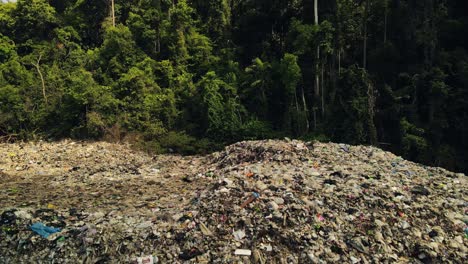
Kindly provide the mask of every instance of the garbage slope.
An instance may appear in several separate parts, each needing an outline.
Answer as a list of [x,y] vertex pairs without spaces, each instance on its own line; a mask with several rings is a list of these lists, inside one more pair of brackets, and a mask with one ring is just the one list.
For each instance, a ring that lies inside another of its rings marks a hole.
[[[103,143],[70,142],[0,145],[2,159],[0,165],[0,263],[42,262],[49,263],[113,263],[118,262],[165,263],[330,263],[339,261],[345,263],[463,263],[467,252],[468,222],[467,183],[466,176],[441,169],[419,165],[373,147],[281,140],[240,142],[227,147],[222,151],[203,157],[151,156],[130,150],[128,146]],[[30,227],[38,223],[55,231],[41,235]]]

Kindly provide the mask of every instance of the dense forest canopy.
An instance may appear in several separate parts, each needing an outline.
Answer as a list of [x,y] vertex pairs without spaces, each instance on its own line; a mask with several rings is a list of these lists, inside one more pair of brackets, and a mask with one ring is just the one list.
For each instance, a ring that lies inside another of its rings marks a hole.
[[0,136],[4,139],[64,138],[95,139],[132,140],[148,150],[192,153],[209,149],[216,144],[239,140],[289,136],[379,146],[416,161],[468,172],[468,0],[162,0],[19,0],[0,3]]

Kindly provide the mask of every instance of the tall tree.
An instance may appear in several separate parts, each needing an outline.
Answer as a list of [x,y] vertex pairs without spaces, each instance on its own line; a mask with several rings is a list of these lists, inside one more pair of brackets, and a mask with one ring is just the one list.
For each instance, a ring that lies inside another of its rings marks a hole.
[[111,0],[111,14],[112,24],[114,28],[116,23],[115,14],[115,5],[114,0]]
[[[315,91],[314,89],[315,100],[314,105],[319,105],[318,100],[319,102],[320,90],[320,46],[321,45],[317,44],[316,50],[315,75]],[[318,0],[314,0],[314,22],[317,27],[319,26],[318,7]],[[316,130],[316,120],[315,109],[314,112],[314,127]]]

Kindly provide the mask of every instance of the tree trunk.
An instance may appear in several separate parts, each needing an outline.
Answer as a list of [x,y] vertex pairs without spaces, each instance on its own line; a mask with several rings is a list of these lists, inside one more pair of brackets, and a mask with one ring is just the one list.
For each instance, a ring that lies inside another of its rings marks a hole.
[[295,92],[294,94],[295,100],[296,114],[298,114],[300,110],[299,111],[299,106],[297,92],[297,87],[295,88]]
[[42,57],[40,54],[36,64],[32,63],[33,65],[36,69],[40,77],[42,85],[42,92],[44,100],[46,105],[48,104],[48,100],[46,94],[46,90],[45,81],[42,73],[40,67],[40,61]]
[[314,19],[316,26],[318,23],[318,0],[314,0]]
[[302,86],[301,93],[302,98],[303,110],[305,114],[306,129],[305,133],[308,133],[310,128],[309,120],[308,111],[307,105],[305,97],[304,86]]
[[161,47],[160,36],[160,32],[158,31],[157,39],[156,44],[156,52],[159,54],[161,51]]
[[[320,48],[319,44],[317,44],[316,51],[316,56],[315,83],[315,97],[318,98],[319,96],[319,68],[320,52]],[[318,9],[318,0],[314,0],[314,17],[315,25],[319,26]]]
[[330,84],[328,94],[328,104],[333,107],[335,100],[335,96],[338,80],[337,67],[339,55],[338,57],[336,53],[338,51],[335,48],[333,58],[329,66],[330,78]]
[[313,110],[314,127],[314,130],[316,130],[317,126],[317,121],[316,112],[317,108],[315,107],[314,106],[312,110]]
[[115,7],[114,0],[111,0],[111,10],[112,24],[114,28],[116,23],[115,18]]
[[340,68],[340,49],[341,43],[340,45],[341,28],[339,14],[339,8],[337,0],[333,0],[332,3],[333,8],[332,8],[334,15],[334,22],[336,25],[336,29],[334,33],[333,46],[333,54],[329,65],[330,83],[328,93],[328,104],[333,106],[334,102],[334,94],[336,90],[338,77],[337,71],[339,74]]
[[377,144],[377,133],[374,121],[375,115],[375,97],[373,87],[369,80],[368,83],[368,89],[367,93],[368,97],[368,124],[369,142],[372,146]]
[[160,23],[158,23],[157,27],[156,25],[157,35],[155,43],[155,47],[156,53],[158,56],[161,51],[161,32]]
[[[315,93],[314,98],[315,96],[313,112],[314,120],[314,130],[318,129],[317,128],[317,117],[316,113],[317,107],[315,106],[319,105],[320,88],[319,71],[320,52],[320,48],[319,44],[317,44],[316,50],[316,54],[315,75]],[[316,26],[320,25],[319,24],[318,11],[318,0],[314,0],[314,21]]]
[[325,114],[325,107],[324,96],[325,92],[324,77],[324,64],[322,64],[321,71],[321,103],[321,108],[322,118],[324,118]]

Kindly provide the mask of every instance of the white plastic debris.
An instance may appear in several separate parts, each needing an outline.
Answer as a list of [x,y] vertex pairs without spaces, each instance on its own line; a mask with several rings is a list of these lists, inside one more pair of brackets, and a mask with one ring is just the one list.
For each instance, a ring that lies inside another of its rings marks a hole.
[[244,238],[245,238],[246,235],[244,231],[242,230],[238,230],[233,232],[233,237],[234,235],[235,240],[240,241]]
[[199,224],[200,226],[200,228],[202,232],[205,236],[212,236],[213,234],[207,227],[205,224],[201,223]]
[[235,251],[235,255],[250,256],[251,256],[252,253],[251,250],[245,249],[236,249]]
[[151,256],[139,257],[137,259],[137,263],[140,264],[154,264],[154,259],[152,255]]

